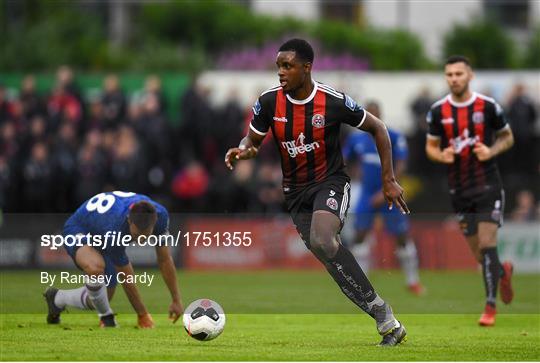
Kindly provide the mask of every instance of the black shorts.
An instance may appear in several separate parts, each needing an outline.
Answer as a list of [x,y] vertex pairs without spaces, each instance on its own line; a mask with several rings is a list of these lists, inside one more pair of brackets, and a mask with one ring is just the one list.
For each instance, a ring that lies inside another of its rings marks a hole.
[[338,217],[341,222],[340,231],[343,226],[349,206],[350,192],[350,178],[345,174],[340,173],[331,176],[320,182],[301,189],[292,190],[284,189],[285,200],[287,208],[291,216],[297,230],[304,242],[309,246],[310,233],[312,216],[314,211],[321,210],[330,212]]
[[471,236],[478,233],[478,222],[488,222],[496,224],[500,227],[503,223],[504,203],[505,205],[504,189],[493,189],[480,194],[465,197],[461,195],[451,195],[452,204],[454,210],[457,214],[461,230],[465,236]]

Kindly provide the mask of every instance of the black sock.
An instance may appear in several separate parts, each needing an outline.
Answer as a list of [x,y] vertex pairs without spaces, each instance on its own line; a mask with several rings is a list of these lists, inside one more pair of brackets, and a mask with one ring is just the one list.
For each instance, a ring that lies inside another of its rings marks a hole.
[[498,257],[497,248],[495,247],[490,247],[481,250],[483,260],[482,261],[482,268],[485,288],[486,296],[486,304],[487,304],[495,308],[496,304],[496,298],[498,283],[501,276],[503,272],[503,270]]
[[335,257],[323,262],[327,270],[347,297],[369,315],[373,316],[374,312],[372,310],[373,305],[381,306],[384,302],[376,293],[373,287],[368,279],[349,250],[340,244]]

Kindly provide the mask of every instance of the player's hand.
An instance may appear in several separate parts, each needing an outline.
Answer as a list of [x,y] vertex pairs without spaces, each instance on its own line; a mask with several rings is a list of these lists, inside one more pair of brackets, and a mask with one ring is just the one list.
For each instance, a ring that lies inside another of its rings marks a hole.
[[385,201],[385,196],[382,190],[372,195],[374,196],[370,199],[370,203],[372,207],[377,208],[383,205]]
[[473,152],[477,157],[479,161],[486,161],[492,158],[493,156],[489,147],[484,144],[480,142],[478,142],[474,145]]
[[138,327],[144,329],[149,329],[154,328],[154,322],[152,316],[148,313],[141,315],[138,316]]
[[182,316],[184,310],[182,304],[178,301],[174,301],[170,304],[169,309],[169,320],[173,321],[172,322],[172,323],[176,323],[178,319]]
[[440,162],[446,164],[453,164],[455,160],[455,150],[453,146],[451,145],[442,150]]
[[225,163],[227,167],[232,171],[236,162],[236,161],[250,159],[256,156],[258,152],[257,148],[253,146],[248,148],[240,146],[236,148],[232,148],[228,150],[225,156]]
[[400,209],[403,214],[410,214],[410,211],[407,206],[403,197],[403,188],[399,185],[395,179],[390,180],[384,181],[383,186],[383,190],[384,196],[387,202],[389,210],[393,210],[392,209],[395,203]]

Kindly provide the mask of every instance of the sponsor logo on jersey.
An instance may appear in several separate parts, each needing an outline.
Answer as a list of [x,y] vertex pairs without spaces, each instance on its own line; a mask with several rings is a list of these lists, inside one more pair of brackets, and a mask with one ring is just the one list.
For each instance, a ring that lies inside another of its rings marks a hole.
[[259,115],[259,114],[261,110],[261,105],[259,101],[260,100],[257,100],[252,108],[252,110],[254,114],[255,115]]
[[288,122],[287,118],[285,117],[278,117],[274,116],[273,119],[274,121],[279,122],[284,122],[284,123]]
[[466,147],[473,146],[479,141],[479,137],[478,136],[470,137],[470,134],[468,129],[464,129],[462,135],[459,136],[450,140],[450,144],[454,146],[455,152],[456,154],[460,154],[462,150],[466,148]]
[[287,150],[291,158],[295,158],[297,155],[312,151],[320,147],[320,144],[316,141],[312,143],[304,144],[305,136],[302,131],[296,140],[290,141],[285,141],[281,143],[283,148]]
[[442,124],[450,124],[454,123],[454,119],[451,117],[447,118],[443,118],[441,121]]
[[472,119],[474,123],[478,124],[484,122],[484,114],[481,112],[474,112],[472,116]]
[[324,116],[319,114],[315,114],[312,118],[312,126],[317,127],[315,128],[320,128],[325,126],[325,120]]
[[326,204],[329,208],[333,210],[337,210],[338,208],[338,203],[336,199],[332,198],[328,198],[326,202]]

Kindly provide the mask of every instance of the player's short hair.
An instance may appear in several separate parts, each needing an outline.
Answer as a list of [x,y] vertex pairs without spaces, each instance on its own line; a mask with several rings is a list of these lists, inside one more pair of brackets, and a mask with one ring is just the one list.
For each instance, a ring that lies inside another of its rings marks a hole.
[[278,51],[294,51],[299,59],[305,62],[313,63],[314,57],[314,52],[312,46],[304,39],[295,38],[287,41],[281,45]]
[[140,201],[131,205],[128,216],[129,221],[135,225],[139,230],[143,231],[149,228],[154,226],[157,220],[157,212],[155,206],[151,203],[147,201]]
[[471,67],[471,63],[469,59],[466,57],[462,55],[452,55],[448,57],[445,62],[445,65],[453,64],[462,62],[463,63],[470,67]]

